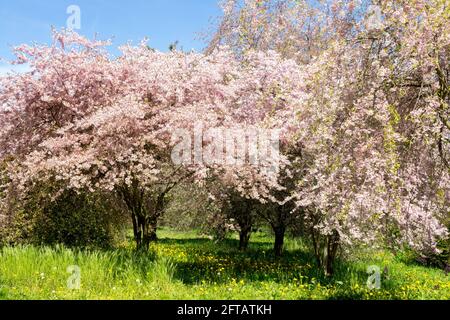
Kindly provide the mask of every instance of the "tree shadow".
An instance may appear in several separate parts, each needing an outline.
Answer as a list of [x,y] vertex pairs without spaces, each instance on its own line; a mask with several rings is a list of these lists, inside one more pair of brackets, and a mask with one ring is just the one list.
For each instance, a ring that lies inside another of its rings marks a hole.
[[[246,282],[259,281],[269,281],[279,283],[290,283],[298,281],[309,282],[313,279],[322,285],[328,285],[340,280],[345,276],[345,271],[350,270],[350,265],[343,261],[336,261],[336,276],[332,278],[326,277],[323,271],[316,266],[315,259],[311,253],[299,249],[284,252],[282,257],[276,257],[272,250],[272,242],[252,242],[246,252],[238,251],[238,240],[230,239],[220,243],[215,243],[208,239],[160,239],[161,243],[180,246],[187,249],[188,257],[187,261],[177,262],[175,267],[174,278],[188,285],[198,284],[205,280],[211,283],[221,284],[228,283],[233,280],[238,282],[242,280]],[[365,276],[361,271],[360,276]]]

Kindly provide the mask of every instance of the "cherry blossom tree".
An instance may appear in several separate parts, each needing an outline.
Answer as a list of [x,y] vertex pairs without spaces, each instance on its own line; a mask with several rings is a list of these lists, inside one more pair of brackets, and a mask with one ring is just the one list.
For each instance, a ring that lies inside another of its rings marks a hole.
[[[52,181],[58,184],[62,190],[51,196],[55,197],[66,188],[87,192],[101,190],[115,193],[123,199],[132,218],[134,233],[138,248],[147,248],[150,241],[155,238],[156,222],[164,211],[166,196],[176,184],[191,176],[193,171],[184,166],[176,166],[171,160],[172,138],[170,132],[177,127],[191,123],[186,114],[201,108],[204,103],[213,109],[223,99],[226,77],[226,54],[221,54],[207,59],[202,55],[173,52],[166,54],[149,50],[144,43],[138,47],[124,46],[122,57],[111,59],[102,48],[103,43],[89,41],[71,32],[55,33],[55,43],[51,46],[21,46],[16,49],[19,62],[28,62],[33,70],[23,75],[10,75],[2,79],[0,100],[3,107],[1,117],[2,126],[1,139],[2,160],[11,157],[9,176],[23,195],[37,181]],[[214,62],[215,57],[222,63]]]
[[337,36],[348,37],[358,28],[358,19],[366,11],[369,1],[347,0],[343,1],[291,0],[222,0],[221,5],[223,13],[214,29],[207,38],[209,42],[206,53],[223,45],[229,45],[238,56],[245,56],[250,50],[267,51],[272,50],[277,52],[285,58],[291,58],[302,64],[307,64],[327,48],[329,41]]
[[[307,50],[309,58],[305,60],[304,51],[286,50],[292,42],[291,34],[282,33],[287,23],[281,23],[299,3],[255,0],[242,2],[226,1],[224,7],[225,13],[218,32],[214,36],[211,47],[221,43],[229,44],[242,60],[255,50],[277,50],[283,57],[296,59],[300,72],[294,98],[286,105],[294,109],[295,116],[289,119],[287,109],[279,108],[271,115],[272,121],[278,121],[282,127],[294,132],[288,144],[297,151],[295,193],[298,210],[304,213],[318,263],[330,275],[333,270],[332,266],[339,249],[360,243],[371,244],[385,243],[394,248],[404,244],[424,253],[435,252],[437,240],[448,235],[442,224],[449,211],[448,124],[448,74],[449,34],[448,3],[444,1],[385,1],[381,2],[329,1],[322,11],[319,6],[311,6],[311,10],[321,10],[320,22],[310,21],[311,11],[298,12],[295,21],[302,32],[292,33],[299,47],[312,48],[303,40],[315,39],[314,50]],[[316,38],[304,32],[312,30]],[[305,29],[305,21],[313,26]],[[285,195],[286,200],[292,196],[292,192]],[[304,8],[308,4],[300,2]]]
[[445,74],[448,67],[448,8],[443,1],[436,1],[433,6],[421,1],[395,2],[385,1],[381,7],[384,18],[381,29],[363,30],[353,40],[339,39],[309,67],[310,81],[306,83],[309,96],[303,106],[310,112],[311,125],[301,136],[308,156],[307,173],[298,186],[298,204],[306,211],[318,263],[331,273],[338,246],[359,243],[379,243],[382,238],[393,248],[405,243],[423,253],[436,251],[436,240],[447,235],[442,220],[448,214],[449,192],[448,144],[446,122],[448,118],[448,97]]
[[[293,194],[294,176],[298,175],[294,166],[295,160],[294,154],[300,146],[295,142],[292,143],[291,135],[295,133],[291,124],[294,114],[294,106],[298,103],[302,88],[302,71],[294,60],[283,59],[281,55],[273,51],[265,52],[249,51],[246,56],[239,59],[241,64],[239,76],[236,80],[235,86],[239,88],[236,95],[237,99],[231,99],[226,107],[228,111],[228,120],[221,123],[227,128],[231,129],[236,127],[236,123],[246,130],[239,134],[249,143],[245,151],[248,160],[237,166],[229,165],[223,161],[208,169],[216,184],[218,180],[220,188],[216,185],[214,197],[220,199],[228,204],[241,201],[241,205],[234,206],[233,219],[239,218],[240,231],[248,231],[254,212],[269,224],[275,235],[274,251],[277,256],[281,255],[285,233],[288,226],[294,221],[298,214],[292,211],[295,207],[295,199]],[[256,157],[263,160],[267,146],[274,142],[276,147],[268,161],[252,163],[251,158]],[[247,243],[248,232],[242,232],[240,243]],[[274,141],[270,137],[274,130],[279,131]],[[248,219],[244,219],[243,215],[248,215]],[[260,136],[254,134],[259,132]]]

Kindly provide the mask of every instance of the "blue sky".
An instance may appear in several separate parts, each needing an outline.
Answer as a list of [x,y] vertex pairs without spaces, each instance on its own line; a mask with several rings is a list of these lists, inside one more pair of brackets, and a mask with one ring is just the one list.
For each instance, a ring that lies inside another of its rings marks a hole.
[[[149,37],[149,46],[165,52],[169,45],[175,41],[179,41],[184,50],[201,50],[205,44],[199,39],[197,33],[207,31],[213,19],[221,14],[217,0],[0,0],[0,58],[11,59],[11,46],[17,45],[21,43],[50,43],[51,27],[61,28],[66,26],[66,22],[70,15],[66,13],[69,5],[77,5],[81,12],[81,29],[76,31],[91,38],[96,32],[100,38],[105,39],[113,38],[113,48],[130,40],[137,43],[145,37]],[[0,75],[10,69],[4,62],[0,62]]]

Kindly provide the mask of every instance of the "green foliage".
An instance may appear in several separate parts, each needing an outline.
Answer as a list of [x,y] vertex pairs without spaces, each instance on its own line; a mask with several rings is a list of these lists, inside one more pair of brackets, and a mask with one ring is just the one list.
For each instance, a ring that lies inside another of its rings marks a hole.
[[50,245],[57,244],[62,244],[71,247],[98,247],[103,248],[112,246],[119,231],[117,228],[124,220],[113,206],[104,197],[79,194],[72,192],[66,192],[56,201],[51,203],[38,217],[35,224],[33,232],[33,241],[42,244]]
[[23,244],[29,242],[32,237],[34,225],[35,217],[34,213],[27,213],[22,210],[18,210],[14,212],[13,216],[6,216],[3,218],[3,222],[0,228],[0,245],[9,244]]
[[[450,278],[441,270],[411,264],[386,252],[361,252],[352,254],[353,258],[346,262],[338,260],[334,277],[328,278],[316,267],[306,245],[298,240],[287,239],[285,255],[279,260],[272,255],[272,239],[265,233],[255,233],[247,253],[237,251],[236,236],[221,243],[216,243],[193,232],[182,232],[164,229],[158,233],[160,241],[152,245],[150,252],[139,254],[133,251],[133,242],[124,242],[120,249],[105,251],[87,250],[79,251],[58,246],[54,248],[25,246],[12,248],[6,247],[0,250],[0,299],[226,299],[428,299],[450,299]],[[380,290],[370,290],[367,286],[367,266],[378,265],[383,271]],[[71,265],[78,265],[81,271],[81,288],[77,290],[68,289],[66,284],[69,275],[66,268]]]
[[21,244],[55,245],[60,244],[70,247],[87,248],[105,248],[110,247],[119,240],[128,225],[126,216],[122,215],[120,208],[113,199],[99,194],[92,195],[78,194],[72,191],[66,191],[54,201],[43,200],[41,195],[52,187],[40,186],[39,190],[29,196],[23,204],[13,206],[9,214],[7,223],[1,228],[0,233],[4,243],[16,245]]

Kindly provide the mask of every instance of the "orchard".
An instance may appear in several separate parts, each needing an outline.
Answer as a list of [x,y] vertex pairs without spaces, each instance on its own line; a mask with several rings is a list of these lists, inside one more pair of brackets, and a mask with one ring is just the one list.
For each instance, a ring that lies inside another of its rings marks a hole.
[[123,45],[117,58],[110,55],[111,41],[91,40],[70,30],[54,30],[51,45],[20,45],[14,48],[15,64],[28,64],[30,71],[0,76],[0,242],[6,250],[23,245],[56,245],[35,234],[58,233],[58,243],[71,246],[72,229],[55,223],[56,231],[42,228],[63,209],[65,217],[78,217],[83,206],[83,221],[74,220],[79,229],[128,230],[138,255],[144,256],[165,242],[157,233],[195,231],[220,247],[236,235],[238,256],[257,249],[251,238],[264,233],[273,243],[270,254],[275,263],[293,258],[286,244],[298,238],[313,270],[327,281],[340,276],[336,271],[360,249],[392,254],[395,260],[407,252],[430,268],[449,268],[448,254],[450,186],[450,3],[446,0],[356,1],[227,0],[222,2],[223,14],[204,52],[155,51],[144,40],[139,46]]

